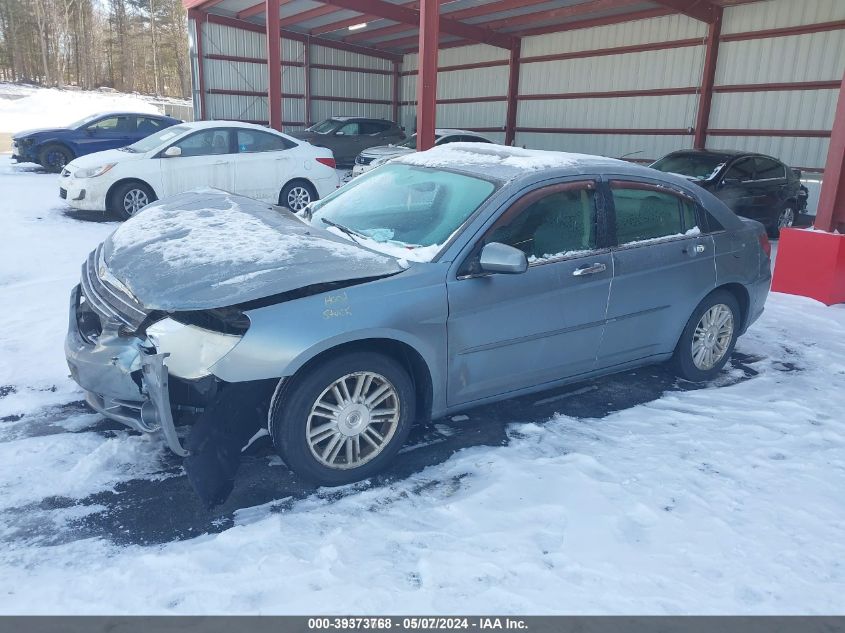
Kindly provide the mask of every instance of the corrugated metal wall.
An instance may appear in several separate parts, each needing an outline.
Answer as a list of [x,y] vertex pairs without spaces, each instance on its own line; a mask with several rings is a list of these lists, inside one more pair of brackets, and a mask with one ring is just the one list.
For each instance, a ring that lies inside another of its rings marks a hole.
[[[706,26],[681,14],[653,19],[525,38],[522,47],[522,58],[529,58],[520,70],[520,96],[535,95],[676,89],[691,89],[691,94],[630,96],[622,97],[585,97],[573,99],[520,100],[518,108],[516,143],[527,147],[592,153],[617,157],[628,155],[642,159],[655,158],[671,150],[691,146],[692,136],[652,134],[649,130],[664,129],[685,130],[694,127],[698,104],[694,88],[700,84],[704,61]],[[621,47],[631,47],[700,38],[702,44],[666,49],[593,56],[530,63],[530,57],[577,53]],[[647,130],[643,134],[561,133],[519,131],[519,128],[561,128],[633,130]]]
[[[713,99],[709,128],[718,133],[708,135],[707,146],[713,148],[739,148],[777,156],[791,165],[809,168],[824,168],[829,142],[828,138],[810,138],[798,136],[722,136],[717,130],[787,130],[814,131],[831,129],[838,96],[838,89],[757,92],[715,93]],[[721,42],[715,81],[715,87],[727,85],[767,83],[841,81],[845,67],[845,28],[822,32]],[[722,32],[723,38],[737,33],[816,24],[845,19],[845,0],[770,0],[764,3],[734,7],[725,9]]]
[[[206,95],[206,117],[210,119],[230,119],[262,122],[268,120],[268,103],[265,95],[221,94],[214,91],[230,91],[267,93],[267,65],[262,62],[212,58],[220,56],[266,60],[266,43],[264,34],[206,21],[202,24],[205,86],[210,93]],[[312,122],[334,115],[358,115],[391,118],[392,76],[388,74],[374,74],[352,70],[311,69]],[[283,119],[287,130],[300,129],[306,120],[305,99],[304,43],[282,38],[282,60],[299,65],[282,65]],[[355,53],[311,45],[311,63],[392,71],[390,61]],[[365,104],[331,100],[330,96],[384,101],[384,104]],[[192,45],[195,105],[198,103],[196,55]],[[195,26],[192,19],[190,26],[193,38]]]
[[[508,69],[506,65],[475,69],[438,72],[438,100],[449,99],[470,99],[482,97],[501,97],[502,101],[472,101],[465,103],[438,103],[436,116],[437,126],[441,128],[482,129],[497,128],[500,132],[484,131],[485,136],[503,143],[506,114],[506,97],[508,80]],[[487,45],[473,45],[439,51],[438,67],[495,61],[507,61],[508,51]],[[409,132],[415,129],[417,74],[402,75],[400,83],[400,101],[413,104],[400,106],[400,122]],[[402,67],[403,72],[417,70],[417,54],[404,55]]]
[[[692,146],[705,54],[706,24],[680,15],[523,38],[516,143],[530,147],[654,159],[674,149]],[[725,9],[707,143],[710,148],[730,147],[774,154],[792,165],[818,169],[824,166],[828,143],[822,132],[831,129],[838,91],[833,85],[812,89],[724,91],[719,87],[804,82],[838,82],[845,69],[845,29],[748,38],[747,33],[845,20],[845,0],[768,0]],[[504,140],[508,76],[507,51],[486,44],[440,50],[439,67],[493,62],[482,68],[441,71],[438,76],[437,126],[486,130],[496,140]],[[312,121],[336,114],[391,117],[392,75],[312,68]],[[266,91],[266,66],[262,64],[205,59],[205,78],[208,89]],[[204,53],[265,59],[264,35],[227,26],[204,24]],[[208,94],[207,107],[209,117],[267,120],[267,97]],[[400,84],[399,122],[410,132],[415,128],[417,54],[404,56]],[[312,63],[390,71],[390,61],[313,45]],[[284,92],[296,94],[304,93],[304,68],[285,66]],[[305,119],[303,99],[285,98],[284,119],[299,122]],[[301,61],[303,44],[284,39],[283,59]],[[594,93],[651,90],[645,95],[611,96]],[[319,97],[377,100],[381,104],[328,100]],[[620,47],[648,47],[614,54],[601,51]],[[789,135],[782,131],[809,131],[817,135]],[[667,89],[680,89],[682,94],[660,94]],[[667,42],[680,42],[682,46],[659,48]],[[765,136],[759,131],[780,130],[780,134]],[[550,54],[564,59],[537,59]]]

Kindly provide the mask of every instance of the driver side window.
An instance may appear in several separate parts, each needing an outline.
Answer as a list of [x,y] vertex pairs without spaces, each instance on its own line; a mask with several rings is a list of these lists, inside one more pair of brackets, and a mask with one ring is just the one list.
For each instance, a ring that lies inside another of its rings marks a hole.
[[202,131],[192,135],[176,143],[175,145],[182,150],[181,157],[190,157],[223,154],[230,154],[229,130],[212,129]]
[[89,125],[88,129],[93,131],[106,132],[125,132],[129,131],[129,116],[116,116],[102,119]]
[[360,124],[356,122],[350,122],[342,126],[338,131],[342,133],[347,136],[360,135]]
[[754,177],[754,160],[751,158],[746,158],[738,161],[732,165],[726,173],[724,179],[726,181],[735,181],[744,182],[751,181]]
[[597,217],[595,199],[595,182],[576,182],[551,187],[527,196],[518,202],[497,221],[484,238],[482,243],[498,242],[523,250],[530,264],[539,264],[552,260],[578,255],[597,248]]

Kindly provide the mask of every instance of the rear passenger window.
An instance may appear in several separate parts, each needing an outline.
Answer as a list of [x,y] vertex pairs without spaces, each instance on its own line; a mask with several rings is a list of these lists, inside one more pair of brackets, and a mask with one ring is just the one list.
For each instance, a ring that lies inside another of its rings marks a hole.
[[676,195],[644,185],[614,181],[611,184],[615,213],[616,244],[621,245],[656,239],[682,236],[686,233],[691,234],[699,233],[694,205]]
[[535,201],[516,213],[506,213],[487,235],[483,243],[497,242],[507,244],[523,251],[531,263],[577,255],[596,248],[596,209],[592,184],[579,183],[576,188],[555,191]]
[[249,153],[275,151],[281,151],[291,148],[292,144],[286,141],[283,137],[264,132],[251,130],[237,130],[237,140],[239,153]]
[[731,166],[724,176],[724,181],[735,181],[744,182],[751,181],[754,177],[754,158],[746,158],[738,161]]

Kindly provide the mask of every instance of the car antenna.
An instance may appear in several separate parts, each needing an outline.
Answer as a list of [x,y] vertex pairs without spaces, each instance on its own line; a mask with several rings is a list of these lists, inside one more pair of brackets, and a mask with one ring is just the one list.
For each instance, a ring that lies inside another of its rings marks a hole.
[[643,153],[644,150],[638,150],[636,151],[630,152],[618,157],[619,160],[623,160],[628,157],[634,155]]

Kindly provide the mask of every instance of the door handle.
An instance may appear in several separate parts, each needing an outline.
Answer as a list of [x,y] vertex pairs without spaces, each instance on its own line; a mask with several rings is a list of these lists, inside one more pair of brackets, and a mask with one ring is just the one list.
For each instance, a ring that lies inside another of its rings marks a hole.
[[604,263],[594,263],[588,265],[582,266],[574,270],[572,273],[573,276],[583,276],[595,274],[600,273],[605,271],[607,267]]
[[698,244],[692,247],[685,247],[683,250],[684,253],[695,253],[699,254],[705,252],[705,246],[702,244]]

